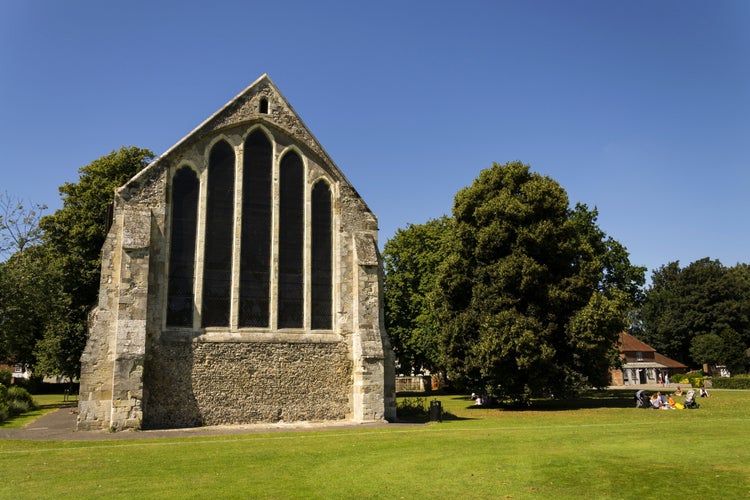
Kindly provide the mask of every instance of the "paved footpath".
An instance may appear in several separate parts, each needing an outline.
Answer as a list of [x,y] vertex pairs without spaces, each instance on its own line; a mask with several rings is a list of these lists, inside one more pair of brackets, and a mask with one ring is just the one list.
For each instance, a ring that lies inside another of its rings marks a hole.
[[0,439],[76,441],[117,440],[194,437],[280,432],[297,432],[302,431],[380,428],[399,426],[415,427],[415,424],[392,424],[383,422],[367,423],[358,423],[349,421],[333,422],[310,422],[263,424],[209,426],[179,429],[111,432],[105,431],[77,431],[75,407],[60,408],[43,416],[21,429],[0,429]]

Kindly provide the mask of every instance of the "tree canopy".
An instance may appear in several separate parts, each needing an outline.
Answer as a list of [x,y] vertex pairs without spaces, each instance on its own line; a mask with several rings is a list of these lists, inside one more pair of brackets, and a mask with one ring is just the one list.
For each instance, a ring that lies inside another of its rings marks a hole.
[[44,233],[45,241],[52,246],[61,257],[66,291],[72,297],[72,307],[87,309],[95,302],[98,293],[101,258],[100,252],[106,236],[108,207],[113,203],[114,190],[126,182],[149,163],[153,157],[153,152],[136,147],[123,147],[106,155],[79,169],[80,176],[77,183],[68,182],[59,188],[64,206],[53,214],[42,218],[40,226]]
[[420,225],[411,224],[405,229],[399,229],[392,239],[386,242],[383,253],[385,272],[385,322],[398,362],[397,371],[402,374],[420,373],[426,370],[433,372],[441,370],[439,347],[440,328],[432,304],[438,269],[444,258],[444,245],[449,235],[451,219],[444,217]]
[[[59,188],[64,206],[53,214],[38,219],[39,207],[33,206],[33,212],[26,218],[19,218],[17,209],[12,218],[27,225],[16,225],[16,234],[27,234],[25,239],[14,238],[16,252],[0,267],[0,354],[19,362],[30,362],[36,374],[77,376],[80,369],[79,359],[86,342],[87,313],[96,301],[99,287],[102,245],[106,236],[108,209],[114,198],[114,190],[122,185],[150,162],[154,155],[149,150],[133,147],[123,147],[81,168],[78,183],[67,183]],[[12,219],[3,214],[6,222]]]
[[56,318],[67,315],[67,301],[62,292],[62,279],[55,258],[44,245],[36,245],[18,251],[5,262],[0,263],[0,359],[6,359],[35,366],[37,361],[35,350],[37,343],[43,338],[49,324]]
[[553,179],[531,172],[527,165],[515,162],[484,169],[474,183],[456,194],[453,211],[453,228],[437,281],[435,304],[441,326],[441,346],[449,379],[468,389],[484,391],[498,398],[523,401],[535,395],[563,394],[584,385],[602,386],[607,383],[607,370],[617,357],[616,344],[628,311],[638,299],[638,292],[644,281],[644,268],[631,266],[625,247],[607,236],[596,224],[597,212],[579,204],[570,209],[566,191]]
[[743,263],[727,269],[720,261],[704,257],[681,269],[678,261],[668,263],[653,272],[651,285],[646,292],[646,297],[640,315],[640,338],[663,354],[687,364],[695,363],[722,364],[731,365],[734,372],[744,371],[744,351],[750,344],[750,267]]

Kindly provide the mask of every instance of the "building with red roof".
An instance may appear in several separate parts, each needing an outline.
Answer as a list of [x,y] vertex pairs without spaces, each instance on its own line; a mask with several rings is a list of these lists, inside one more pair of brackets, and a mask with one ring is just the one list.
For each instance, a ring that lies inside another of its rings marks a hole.
[[659,353],[653,348],[630,334],[622,332],[619,338],[618,346],[622,362],[622,367],[610,369],[610,379],[611,385],[624,385],[657,384],[666,380],[674,373],[684,373],[688,370],[688,366]]

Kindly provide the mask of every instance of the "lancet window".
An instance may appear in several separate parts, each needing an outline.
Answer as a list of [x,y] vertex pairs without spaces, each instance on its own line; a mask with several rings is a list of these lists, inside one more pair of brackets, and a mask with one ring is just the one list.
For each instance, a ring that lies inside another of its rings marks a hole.
[[273,153],[272,144],[262,131],[256,130],[245,141],[243,151],[243,188],[241,238],[239,327],[269,327],[270,282],[272,218],[272,159]]
[[195,325],[205,328],[254,329],[333,330],[333,188],[326,178],[318,179],[308,189],[305,161],[297,150],[290,148],[274,160],[277,146],[271,135],[258,128],[234,147],[224,138],[210,148],[205,171],[200,176],[191,168],[182,165],[172,177],[166,326],[172,328],[191,328]]
[[206,209],[206,219],[203,281],[202,323],[204,327],[213,326],[228,327],[230,318],[230,298],[232,278],[232,265],[234,213],[234,171],[235,157],[233,149],[226,141],[219,141],[212,149],[209,158]]
[[168,289],[167,326],[188,327],[193,327],[194,278],[197,216],[199,195],[199,182],[196,174],[191,168],[184,166],[177,171],[172,181],[170,256]]
[[332,208],[331,191],[326,181],[318,181],[312,190],[311,247],[311,329],[330,329],[332,324],[332,275],[333,271],[332,262]]
[[301,328],[303,324],[303,281],[304,205],[304,182],[302,161],[298,154],[292,151],[286,154],[282,159],[280,165],[279,237],[279,273],[278,296],[278,328]]

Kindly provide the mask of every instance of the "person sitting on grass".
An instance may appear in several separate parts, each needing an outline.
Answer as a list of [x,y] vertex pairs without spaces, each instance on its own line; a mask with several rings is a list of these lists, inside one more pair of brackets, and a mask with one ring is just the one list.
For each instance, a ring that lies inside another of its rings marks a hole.
[[656,393],[651,396],[651,406],[655,409],[661,409],[661,408],[663,404],[661,399],[658,393]]

